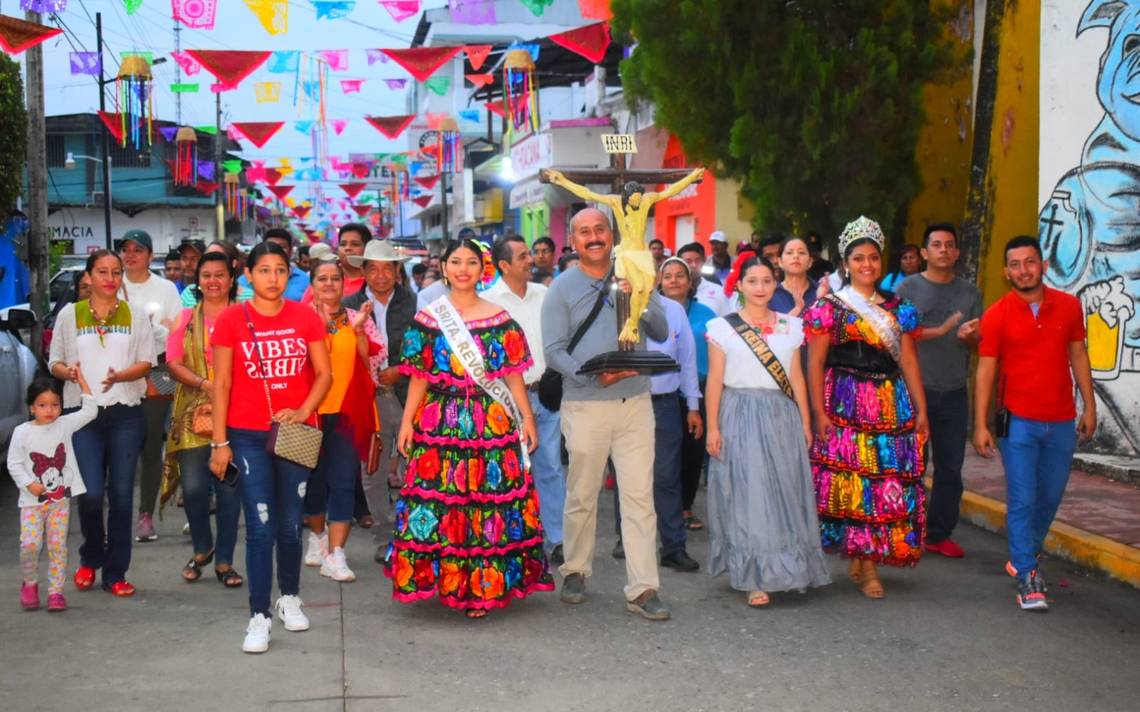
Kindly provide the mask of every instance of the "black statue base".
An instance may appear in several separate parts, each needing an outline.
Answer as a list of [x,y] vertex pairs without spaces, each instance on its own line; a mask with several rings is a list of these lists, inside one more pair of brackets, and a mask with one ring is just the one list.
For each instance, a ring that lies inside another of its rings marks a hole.
[[597,375],[604,372],[617,371],[636,371],[643,375],[650,375],[669,372],[680,371],[680,365],[672,358],[662,353],[654,351],[614,351],[598,355],[586,361],[578,372],[578,375]]

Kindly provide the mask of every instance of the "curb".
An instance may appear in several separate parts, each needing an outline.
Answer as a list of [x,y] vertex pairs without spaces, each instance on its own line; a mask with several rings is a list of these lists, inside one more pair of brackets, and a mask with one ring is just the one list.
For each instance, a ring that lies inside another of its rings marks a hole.
[[[1075,563],[1104,572],[1111,577],[1140,589],[1140,549],[1118,542],[1059,521],[1054,521],[1044,544],[1044,549],[1048,552]],[[1002,502],[967,490],[963,494],[961,506],[961,517],[974,524],[995,533],[1004,534],[1005,528],[1006,505]]]

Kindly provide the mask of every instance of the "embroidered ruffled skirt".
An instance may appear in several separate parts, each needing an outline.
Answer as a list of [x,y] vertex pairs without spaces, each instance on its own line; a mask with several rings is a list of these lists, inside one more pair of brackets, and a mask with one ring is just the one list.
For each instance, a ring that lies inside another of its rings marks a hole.
[[820,545],[819,529],[800,414],[794,402],[776,389],[725,389],[722,402],[722,458],[711,458],[708,482],[709,574],[716,576],[727,571],[732,588],[744,591],[776,591],[799,590],[831,583]]
[[[385,571],[393,583],[393,597],[404,602],[436,597],[444,604],[459,609],[494,609],[536,591],[554,589],[543,547],[543,531],[539,518],[539,503],[529,470],[524,466],[517,426],[507,410],[466,377],[430,316],[421,312],[405,335],[403,373],[427,379],[429,390],[414,416],[414,435],[404,485],[396,502],[394,534]],[[466,325],[484,354],[487,376],[492,379],[528,368],[530,363],[521,329],[504,312],[498,317]]]
[[834,428],[826,442],[816,438],[810,451],[823,549],[847,556],[895,566],[914,566],[921,556],[925,527],[925,494],[921,445],[914,429],[914,413],[910,397],[898,371],[874,373],[851,368],[831,366],[825,370],[825,410]]

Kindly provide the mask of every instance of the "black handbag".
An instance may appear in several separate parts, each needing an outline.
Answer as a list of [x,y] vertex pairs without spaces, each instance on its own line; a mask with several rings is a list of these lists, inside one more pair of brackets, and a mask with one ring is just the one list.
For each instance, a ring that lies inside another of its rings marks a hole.
[[[561,373],[549,367],[543,373],[538,383],[538,399],[544,408],[552,412],[559,412],[563,395],[563,377]],[[603,285],[591,311],[573,335],[567,347],[567,352],[571,353],[584,336],[600,312],[607,295],[607,288]],[[608,273],[603,282],[607,283],[610,277]]]

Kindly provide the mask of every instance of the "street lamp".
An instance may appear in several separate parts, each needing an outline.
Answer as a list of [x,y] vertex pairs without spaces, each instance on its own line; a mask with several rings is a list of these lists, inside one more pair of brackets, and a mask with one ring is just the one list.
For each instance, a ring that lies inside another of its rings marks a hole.
[[[113,240],[111,224],[111,188],[112,182],[111,178],[112,158],[108,152],[105,164],[104,175],[104,216],[106,249],[113,250]],[[105,161],[101,158],[85,155],[78,155],[68,152],[63,166],[67,169],[75,169],[78,160],[88,160],[103,165]]]

